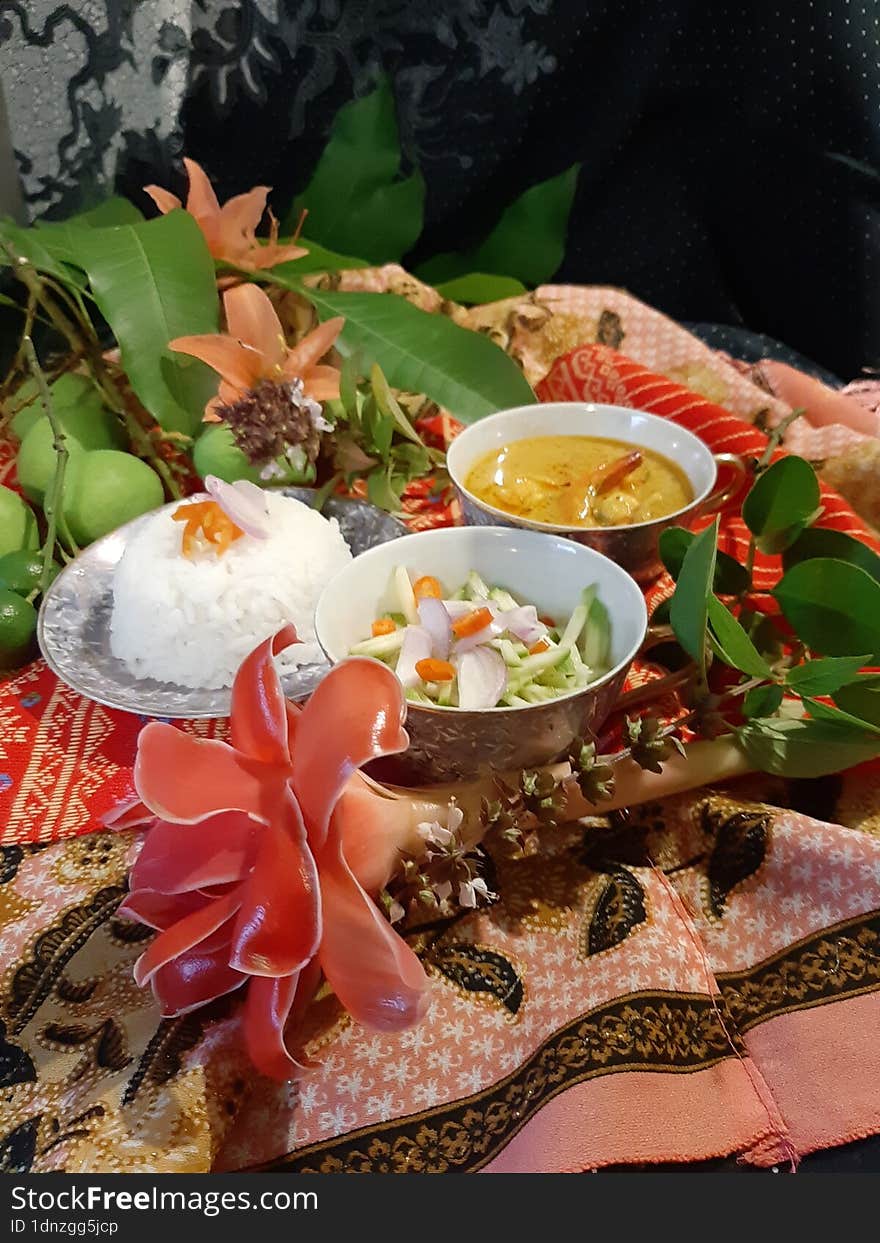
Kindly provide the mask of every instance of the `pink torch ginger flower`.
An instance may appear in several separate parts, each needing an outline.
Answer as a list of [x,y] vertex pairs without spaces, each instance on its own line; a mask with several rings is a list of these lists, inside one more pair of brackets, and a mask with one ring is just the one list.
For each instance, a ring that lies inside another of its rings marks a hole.
[[352,658],[333,668],[302,710],[285,701],[272,657],[297,639],[289,626],[258,647],[242,664],[232,694],[231,743],[195,738],[159,721],[148,724],[139,735],[134,784],[144,807],[123,811],[113,827],[130,827],[148,814],[154,818],[131,874],[129,895],[120,910],[159,931],[134,968],[137,983],[151,986],[166,1016],[185,1013],[235,989],[246,988],[242,1026],[249,1055],[258,1069],[274,1079],[288,1079],[296,1066],[287,1044],[323,977],[357,1022],[388,1032],[418,1023],[427,1008],[427,981],[422,965],[368,896],[384,884],[392,867],[390,845],[407,811],[374,791],[357,770],[369,760],[406,749],[405,700],[395,674],[374,661]]

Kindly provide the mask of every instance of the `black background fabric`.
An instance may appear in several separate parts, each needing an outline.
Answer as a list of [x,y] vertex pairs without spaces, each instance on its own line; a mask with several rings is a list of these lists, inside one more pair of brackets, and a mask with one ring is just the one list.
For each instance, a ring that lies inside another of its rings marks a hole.
[[[423,170],[428,186],[426,227],[410,262],[478,240],[517,193],[578,161],[583,162],[560,281],[618,284],[679,319],[746,326],[777,339],[846,379],[880,362],[880,53],[880,0],[399,0],[139,0],[94,0],[76,8],[0,0],[0,65],[5,77],[16,46],[59,48],[85,33],[88,54],[67,87],[73,140],[60,135],[58,167],[30,181],[30,209],[35,214],[67,215],[86,191],[116,188],[137,198],[146,181],[181,187],[179,157],[186,152],[203,163],[224,196],[267,182],[283,208],[309,178],[339,105],[371,89],[382,71],[392,78],[406,156]],[[139,81],[159,99],[155,125],[132,124],[124,98],[106,99],[106,82],[126,59],[138,65]],[[111,186],[96,156],[117,132],[125,138]],[[138,12],[155,11],[155,46],[134,33]],[[162,93],[182,66],[187,90],[172,106]],[[14,134],[21,168],[28,164],[28,132]]]
[[[409,153],[416,156],[428,182],[426,228],[412,259],[473,243],[490,227],[502,206],[531,184],[559,172],[576,160],[583,163],[559,280],[619,285],[677,318],[747,326],[781,340],[844,377],[880,361],[880,193],[880,5],[874,0],[752,0],[742,3],[713,0],[570,0],[560,3],[514,4],[524,25],[505,71],[503,46],[497,49],[500,71],[463,78],[460,49],[420,30],[407,37],[406,5],[349,4],[362,18],[343,33],[374,48],[376,62],[391,73]],[[280,69],[261,102],[240,95],[218,131],[216,102],[208,85],[193,90],[182,115],[186,149],[206,165],[230,194],[262,179],[272,182],[282,203],[301,187],[321,150],[333,112],[352,90],[349,76],[339,72],[306,117],[303,132],[292,142],[283,141],[298,80],[316,70],[316,51],[270,43]],[[514,73],[530,42],[551,71]],[[504,38],[498,5],[483,5],[485,37]],[[412,85],[416,66],[434,75],[418,101]],[[437,6],[437,23],[454,20],[455,4]]]

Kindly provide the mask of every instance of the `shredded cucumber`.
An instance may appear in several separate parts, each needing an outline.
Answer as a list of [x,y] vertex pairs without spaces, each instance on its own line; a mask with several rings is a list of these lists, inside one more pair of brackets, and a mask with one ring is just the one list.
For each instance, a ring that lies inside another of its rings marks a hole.
[[610,666],[610,648],[611,632],[610,621],[607,609],[594,593],[588,603],[584,592],[584,605],[588,608],[587,619],[581,643],[581,652],[584,662],[598,673],[606,671]]
[[468,575],[465,586],[465,599],[483,601],[489,598],[489,589],[481,577],[475,571],[471,571]]
[[453,702],[454,681],[450,680],[443,683],[438,684],[437,703],[443,706],[451,706]]
[[498,604],[501,609],[506,611],[519,607],[515,599],[506,590],[499,588],[492,588],[489,592],[489,599]]
[[409,574],[405,567],[399,565],[395,571],[394,582],[401,611],[408,623],[414,625],[419,623],[419,616],[415,598]]
[[[491,641],[491,646],[500,652],[505,662],[508,667],[519,667],[522,663],[523,655],[526,651],[524,645],[517,645],[509,639],[500,639]],[[517,646],[521,648],[521,652],[517,650]]]
[[352,655],[372,656],[379,658],[385,657],[398,652],[402,646],[404,637],[404,629],[398,629],[388,634],[376,636],[365,640],[355,645],[350,649]]
[[[506,670],[506,681],[497,706],[520,707],[545,703],[588,686],[609,667],[611,631],[608,612],[599,598],[596,584],[584,589],[581,602],[564,624],[539,629],[549,646],[530,655],[529,646],[514,634],[506,630],[486,644],[501,656]],[[393,571],[388,601],[394,611],[381,614],[395,623],[394,632],[367,638],[351,647],[351,654],[377,658],[396,671],[408,627],[421,624],[410,572],[402,565]],[[445,597],[447,601],[464,601],[471,611],[489,606],[502,613],[520,608],[520,603],[505,587],[489,586],[475,570],[470,572],[464,585]],[[405,691],[408,701],[418,704],[457,707],[459,703],[458,676],[443,681],[421,682]],[[457,669],[457,642],[454,638],[448,661]]]

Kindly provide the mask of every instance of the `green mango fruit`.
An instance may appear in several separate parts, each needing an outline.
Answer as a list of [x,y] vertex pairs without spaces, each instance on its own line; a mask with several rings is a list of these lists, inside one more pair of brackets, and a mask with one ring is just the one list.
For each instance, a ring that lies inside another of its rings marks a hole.
[[23,549],[34,549],[38,546],[39,538],[36,520],[32,511],[19,495],[10,489],[0,485],[0,556]]
[[116,450],[95,450],[78,456],[69,489],[65,483],[62,513],[76,542],[81,548],[142,514],[161,506],[165,499],[162,483],[150,466],[133,455]]

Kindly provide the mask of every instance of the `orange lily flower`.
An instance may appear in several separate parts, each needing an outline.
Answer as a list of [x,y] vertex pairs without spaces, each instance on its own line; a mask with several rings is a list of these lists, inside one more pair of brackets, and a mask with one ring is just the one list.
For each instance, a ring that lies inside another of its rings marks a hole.
[[256,285],[242,284],[224,293],[224,306],[229,333],[185,336],[171,340],[168,348],[197,357],[222,376],[218,395],[208,403],[204,417],[206,422],[220,421],[216,409],[233,404],[264,380],[280,385],[298,380],[302,382],[304,397],[320,402],[339,397],[339,373],[338,369],[318,362],[332,346],[345,323],[342,317],[330,319],[310,332],[293,349],[287,346],[280,322],[268,296]]
[[[308,250],[294,243],[278,244],[278,222],[270,211],[270,237],[268,243],[258,241],[255,232],[265,212],[270,187],[257,186],[247,193],[236,196],[220,206],[209,179],[198,163],[185,157],[184,162],[189,178],[189,188],[185,210],[194,217],[204,235],[213,257],[249,271],[255,271],[304,256]],[[179,198],[161,187],[150,185],[143,188],[164,215],[183,206]]]

